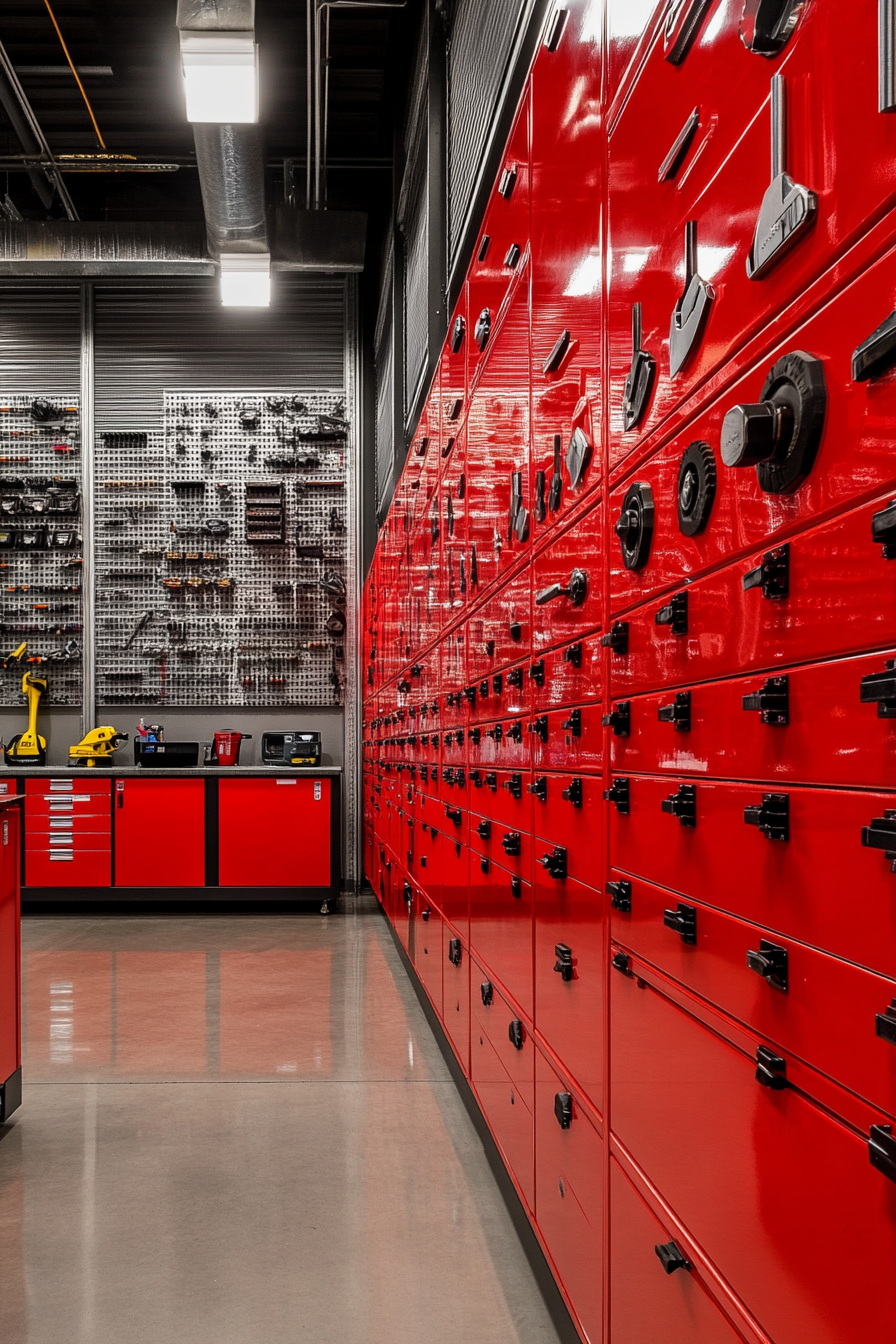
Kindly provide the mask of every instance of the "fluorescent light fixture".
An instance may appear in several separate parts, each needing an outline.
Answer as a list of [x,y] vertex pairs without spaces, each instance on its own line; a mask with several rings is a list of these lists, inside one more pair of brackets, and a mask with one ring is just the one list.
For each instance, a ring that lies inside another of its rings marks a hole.
[[271,298],[271,282],[270,278],[271,258],[269,253],[222,253],[220,258],[221,274],[221,297],[223,306],[256,307],[269,307]]
[[182,30],[180,34],[181,57],[186,99],[187,119],[193,122],[209,122],[230,124],[258,122],[258,50],[253,31],[238,32]]

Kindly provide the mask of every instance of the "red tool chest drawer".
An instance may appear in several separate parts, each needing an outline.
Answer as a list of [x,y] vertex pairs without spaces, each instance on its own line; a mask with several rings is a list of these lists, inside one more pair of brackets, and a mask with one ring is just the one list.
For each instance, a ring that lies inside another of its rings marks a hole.
[[[890,1343],[896,1332],[896,1299],[889,1288],[896,1270],[896,1185],[869,1162],[869,1135],[881,1116],[842,1095],[853,1123],[843,1123],[811,1100],[819,1091],[812,1071],[789,1060],[756,1059],[761,1040],[726,1027],[725,1019],[711,1013],[712,1031],[667,996],[662,978],[634,959],[627,974],[611,971],[611,1079],[614,1134],[660,1190],[674,1212],[776,1344]],[[793,1087],[773,1088],[757,1082],[758,1067],[766,1078],[782,1078],[781,1065]],[[828,1083],[823,1098],[829,1107],[836,1091]],[[836,1247],[835,1259],[819,1253],[819,1247]]]
[[115,882],[118,887],[199,887],[205,884],[205,781],[201,779],[142,779],[120,778],[115,781]]
[[19,852],[20,822],[18,805],[4,808],[0,814],[0,1084],[5,1083],[21,1065],[21,963],[19,885]]
[[610,736],[612,769],[619,771],[669,771],[685,774],[856,786],[884,786],[896,777],[896,717],[880,717],[879,709],[896,708],[896,669],[887,668],[896,651],[794,667],[768,676],[762,673],[634,698],[630,701],[628,736]]
[[[896,882],[884,849],[862,846],[863,830],[896,806],[896,795],[792,787],[779,794],[762,785],[697,782],[633,776],[628,781],[629,814],[614,806],[610,814],[610,860],[613,866],[705,903],[720,906],[740,917],[888,975],[896,964]],[[771,830],[780,818],[785,797],[790,840],[770,838],[745,817],[745,809],[765,809],[766,824]],[[680,817],[663,810],[663,802],[684,812],[694,805],[695,826],[682,825]],[[862,899],[849,903],[849,918],[844,918],[844,892],[861,890]],[[624,791],[616,777],[613,794],[619,798]]]
[[471,966],[469,948],[457,929],[445,922],[443,927],[442,1010],[443,1024],[465,1073],[469,1075],[470,1059],[470,984]]
[[414,937],[414,964],[433,1005],[440,1017],[442,1010],[443,962],[443,919],[438,907],[429,900],[422,898],[415,902]]
[[539,712],[561,706],[582,703],[595,694],[602,682],[603,653],[599,636],[590,636],[559,649],[545,654],[531,664],[529,672],[533,710]]
[[603,1241],[603,1140],[570,1086],[540,1051],[536,1050],[536,1204],[538,1228],[587,1344],[598,1344],[602,1337],[602,1274],[598,1272]]
[[533,598],[533,651],[540,651],[571,640],[580,634],[599,628],[602,622],[603,572],[600,561],[602,541],[602,509],[599,503],[535,557],[532,568]]
[[[488,1037],[496,1054],[508,1076],[518,1089],[528,1109],[533,1111],[535,1096],[535,1047],[529,1023],[519,1015],[520,1010],[501,991],[488,975],[488,968],[482,968],[477,964],[471,986],[471,1015],[474,1029]],[[483,976],[477,980],[481,968]]]
[[604,738],[601,703],[591,703],[575,707],[536,714],[528,723],[528,730],[531,737],[533,757],[532,763],[535,770],[568,768],[591,770],[600,770],[603,758]]
[[470,939],[474,950],[497,980],[516,1000],[527,1015],[533,1016],[532,942],[533,893],[531,881],[510,872],[474,850],[470,856]]
[[83,769],[70,775],[57,778],[41,778],[27,777],[24,781],[24,792],[27,800],[42,798],[48,801],[54,796],[79,795],[99,795],[108,796],[111,790],[111,779],[99,769]]
[[[489,1030],[495,1007],[479,1010],[481,1003],[481,985],[490,983],[487,972],[475,962],[472,968],[473,1017],[471,1025],[470,1076],[480,1104],[505,1162],[530,1210],[535,1208],[534,1157],[534,1132],[532,1087],[524,1088],[509,1074],[502,1060],[502,1051],[495,1049]],[[523,1048],[530,1069],[533,1064],[531,1038],[525,1038]],[[504,1020],[502,1016],[496,1019],[499,1033]]]
[[323,887],[331,884],[330,779],[219,778],[219,885],[261,887],[268,886]]
[[604,1003],[603,897],[599,892],[576,881],[555,882],[537,871],[535,885],[534,964],[535,1000],[535,1022],[539,1035],[545,1040],[586,1095],[596,1111],[603,1113]]
[[58,848],[43,844],[36,838],[33,843],[26,843],[24,881],[25,887],[110,887],[112,878],[110,841],[108,836],[90,837],[98,842],[96,848]]
[[[896,996],[896,982],[703,904],[680,901],[677,895],[636,879],[624,899],[632,907],[629,913],[612,910],[613,938],[789,1053],[797,1056],[890,1113],[896,1116],[896,1011],[891,1022],[886,1013]],[[879,1018],[887,1035],[877,1035]],[[626,880],[614,872],[615,882]]]
[[613,1344],[742,1344],[743,1336],[736,1330],[710,1294],[690,1250],[679,1236],[661,1223],[612,1157],[610,1163],[610,1307]]

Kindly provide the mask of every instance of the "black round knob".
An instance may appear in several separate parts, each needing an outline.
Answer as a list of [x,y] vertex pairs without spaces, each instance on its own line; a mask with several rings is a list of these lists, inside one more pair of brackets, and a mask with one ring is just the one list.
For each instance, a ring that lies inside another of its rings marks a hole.
[[621,512],[615,528],[621,544],[623,562],[627,570],[640,570],[647,562],[650,552],[654,523],[654,502],[652,490],[649,484],[637,481],[629,487],[624,498]]
[[680,462],[677,491],[678,517],[679,530],[686,536],[693,536],[703,531],[707,523],[715,497],[717,473],[715,459],[711,448],[704,441],[694,441],[686,450]]
[[721,455],[726,466],[731,467],[753,466],[772,457],[776,451],[780,441],[781,429],[781,409],[769,401],[760,403],[734,406],[726,413],[721,430]]

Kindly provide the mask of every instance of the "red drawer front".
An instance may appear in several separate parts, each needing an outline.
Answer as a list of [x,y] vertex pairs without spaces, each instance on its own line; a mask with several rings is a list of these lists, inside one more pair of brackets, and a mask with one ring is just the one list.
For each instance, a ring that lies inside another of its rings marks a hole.
[[72,795],[48,796],[26,796],[24,807],[26,822],[44,825],[49,818],[56,816],[60,817],[85,816],[111,818],[111,800],[109,795],[82,793]]
[[534,803],[534,830],[537,838],[535,848],[536,858],[541,859],[554,845],[566,849],[566,867],[569,877],[595,887],[601,880],[604,824],[603,782],[600,776],[565,774],[537,774],[533,775]]
[[111,887],[111,850],[107,842],[104,848],[89,849],[85,848],[59,849],[46,847],[26,848],[25,861],[25,885],[29,887]]
[[528,567],[523,574],[513,579],[470,615],[467,625],[468,647],[467,669],[469,681],[476,682],[519,660],[530,649],[532,628],[530,606],[531,584],[530,572]]
[[519,1009],[508,1000],[489,976],[488,969],[480,966],[477,959],[471,978],[471,1008],[473,1033],[486,1035],[508,1076],[519,1090],[528,1109],[533,1111],[535,1095],[535,1047],[529,1023],[519,1017]]
[[[630,736],[610,736],[612,767],[619,771],[667,771],[707,776],[863,786],[885,785],[896,776],[896,718],[878,718],[876,702],[861,702],[863,680],[887,675],[886,662],[895,655],[893,651],[787,669],[785,685],[761,674],[695,686],[686,692],[666,691],[635,698],[630,702]],[[683,731],[657,717],[660,710],[688,717],[690,728]],[[888,688],[880,682],[868,685],[865,694],[884,694]],[[785,726],[773,721],[785,704],[788,721]],[[744,709],[744,698],[751,697],[758,708]]]
[[[886,497],[793,538],[789,543],[789,596],[783,599],[765,598],[761,588],[743,589],[743,579],[759,568],[767,551],[695,582],[688,589],[688,634],[675,635],[670,625],[657,626],[655,616],[669,603],[668,596],[626,616],[629,626],[628,655],[611,659],[610,682],[613,697],[666,685],[692,682],[853,652],[891,643],[896,613],[896,565],[882,558],[882,546],[872,543],[872,516],[890,502]],[[773,561],[765,571],[772,575]]]
[[532,939],[533,895],[531,882],[514,874],[473,850],[470,856],[470,938],[474,951],[487,967],[489,971],[517,1002],[528,1017],[533,1018]]
[[18,781],[15,779],[8,779],[6,780],[0,780],[0,797],[11,796],[16,795],[18,791],[17,785]]
[[476,851],[514,873],[526,877],[530,875],[532,860],[532,837],[528,832],[512,827],[506,827],[492,821],[487,817],[471,814],[470,821],[470,844]]
[[[569,1084],[538,1051],[536,1065],[536,1204],[538,1228],[587,1344],[598,1344],[602,1336],[602,1283],[601,1266],[603,1203],[603,1145],[601,1137],[577,1099],[570,1092]],[[567,1128],[562,1128],[556,1114],[562,1103],[557,1099],[568,1097],[572,1115]]]
[[[678,794],[679,780],[631,776],[629,816],[610,809],[610,864],[696,900],[727,907],[732,914],[887,974],[896,963],[896,881],[883,851],[862,847],[862,829],[896,805],[895,795],[788,788],[790,840],[767,839],[756,827],[744,823],[744,809],[761,804],[767,786],[701,782],[696,785],[696,827],[682,826],[676,816],[662,812],[662,801]],[[844,917],[844,891],[861,891],[863,898],[849,904],[849,918]]]
[[54,813],[26,813],[25,820],[26,843],[41,846],[50,836],[89,836],[93,837],[104,836],[108,842],[111,836],[112,822],[111,813],[105,806],[101,812],[79,813],[73,809],[62,814]]
[[[471,1028],[470,1076],[481,1107],[506,1164],[531,1211],[535,1206],[534,1169],[534,1127],[532,1109],[532,1089],[522,1089],[506,1070],[499,1052],[492,1043],[488,1031],[474,1012]],[[477,980],[488,974],[475,964],[472,969],[474,1002],[478,995]],[[533,1048],[530,1039],[523,1045],[531,1065]]]
[[[679,898],[649,883],[633,881],[630,913],[612,912],[614,938],[790,1054],[796,1055],[881,1108],[896,1115],[896,1045],[876,1035],[876,1015],[884,1016],[896,993],[896,982],[701,904],[685,904],[684,922],[672,929],[664,923],[664,913],[679,914]],[[785,992],[748,966],[748,953],[761,952],[763,941],[773,949],[770,955],[785,967]]]
[[442,1013],[443,1024],[465,1073],[469,1076],[470,1060],[470,984],[471,966],[469,948],[457,929],[445,923],[443,927],[443,958]]
[[429,997],[440,1016],[442,1007],[443,963],[443,922],[441,914],[437,907],[429,901],[420,901],[419,908],[415,907],[414,934],[414,964]]
[[0,820],[0,1078],[4,1083],[21,1064],[21,969],[19,886],[19,821],[18,808],[5,809]]
[[562,706],[583,703],[597,694],[603,682],[603,663],[604,655],[599,636],[591,636],[575,641],[561,649],[546,653],[533,662],[530,672],[532,687],[532,709],[537,712]]
[[24,781],[24,791],[27,799],[31,800],[35,797],[95,794],[108,796],[111,791],[112,780],[99,769],[84,770],[56,779],[27,777]]
[[517,769],[528,766],[531,748],[525,718],[516,717],[493,722],[484,722],[479,725],[479,740],[476,740],[475,732],[468,733],[468,756],[470,767]]
[[[203,886],[205,882],[205,786],[204,779],[117,779],[115,795],[115,878],[117,886],[156,887]],[[153,837],[164,837],[164,843],[156,843]]]
[[[613,1158],[610,1162],[610,1300],[612,1338],[615,1344],[742,1344],[743,1336],[736,1330],[710,1294],[690,1251],[679,1236],[660,1222]],[[688,1266],[666,1272],[656,1248],[676,1249]]]
[[[474,680],[477,690],[476,704],[470,707],[470,721],[474,722],[523,714],[528,710],[530,697],[528,663],[520,663],[504,672],[493,672],[484,671],[475,674],[480,680]],[[512,656],[519,657],[518,648]]]
[[[602,509],[599,503],[535,558],[533,565],[533,650],[540,651],[572,640],[577,636],[600,627],[602,619],[603,583],[601,563]],[[546,596],[557,584],[564,592],[552,597]],[[585,575],[580,588],[576,588],[575,578],[578,572]],[[539,595],[546,599],[539,604]]]
[[531,831],[532,813],[532,801],[529,791],[531,777],[527,769],[511,770],[492,769],[480,766],[470,772],[470,800],[472,808],[478,815],[490,818],[494,824],[510,830]]
[[440,904],[444,916],[461,931],[465,939],[468,932],[469,910],[469,851],[467,845],[456,838],[454,834],[440,834],[437,843],[439,858]]
[[537,714],[528,722],[533,749],[533,765],[534,769],[561,769],[571,767],[590,770],[600,770],[602,764],[604,735],[602,724],[602,709],[600,704],[591,703],[580,706]]
[[331,884],[330,783],[328,778],[285,780],[259,778],[223,779],[219,779],[219,882],[221,886],[257,886],[319,887]]
[[595,890],[570,879],[560,884],[536,872],[535,890],[534,963],[535,978],[535,1022],[540,1036],[546,1041],[598,1112],[603,1112],[604,962],[602,926],[604,898]]
[[[614,971],[611,976],[611,1080],[614,1132],[725,1278],[777,1344],[842,1344],[846,1340],[890,1344],[896,1330],[896,1299],[890,1290],[896,1268],[896,1186],[870,1164],[867,1140],[811,1102],[812,1072],[799,1073],[799,1089],[772,1090],[756,1082],[755,1039],[739,1048],[679,1008],[648,982],[663,983],[633,961],[634,979]],[[826,1245],[837,1246],[836,1266],[817,1249]],[[868,1127],[880,1119],[869,1108]]]

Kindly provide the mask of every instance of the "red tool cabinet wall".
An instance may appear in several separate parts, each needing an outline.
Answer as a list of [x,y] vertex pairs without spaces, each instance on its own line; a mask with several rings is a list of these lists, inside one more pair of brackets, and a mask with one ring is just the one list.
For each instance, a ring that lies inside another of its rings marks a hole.
[[892,0],[682,0],[633,22],[638,6],[569,1],[550,14],[435,380],[366,583],[365,870],[443,1022],[582,1334],[591,1343],[891,1344],[896,1336],[896,459],[896,77]]

